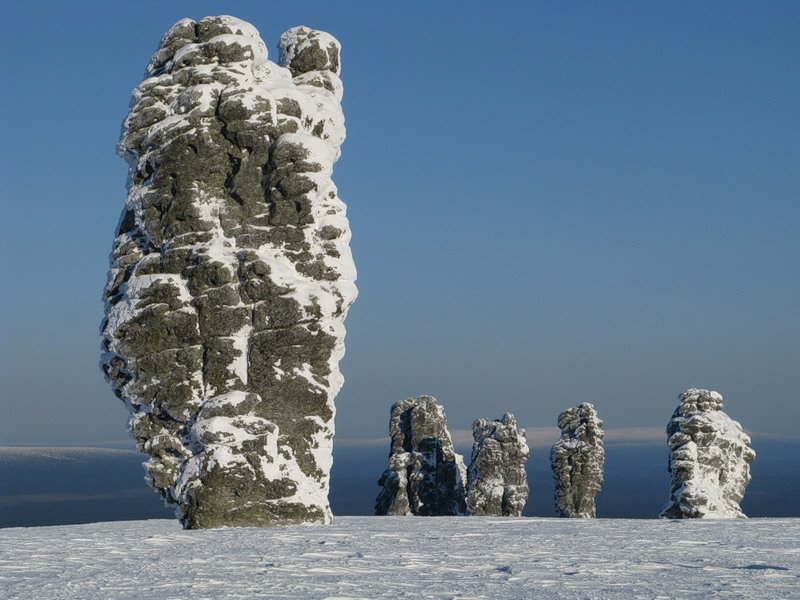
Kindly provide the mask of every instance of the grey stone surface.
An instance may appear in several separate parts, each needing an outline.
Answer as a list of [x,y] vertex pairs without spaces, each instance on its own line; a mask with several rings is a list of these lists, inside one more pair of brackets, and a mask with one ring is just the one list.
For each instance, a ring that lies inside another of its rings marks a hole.
[[280,65],[269,60],[266,47],[254,26],[229,16],[179,21],[165,35],[133,97],[118,149],[129,165],[128,195],[113,245],[105,296],[104,349],[101,365],[116,394],[129,408],[131,431],[147,456],[147,479],[168,503],[174,504],[184,527],[251,526],[331,521],[327,497],[333,433],[334,399],[343,382],[338,364],[344,352],[344,318],[357,293],[346,209],[330,176],[345,134],[341,100],[339,45],[331,35],[298,27],[280,37]]
[[561,437],[551,448],[551,464],[555,481],[555,506],[558,517],[577,518],[596,518],[595,498],[600,491],[604,480],[604,469],[603,424],[592,404],[583,403],[576,407],[567,409],[559,415],[558,424],[561,430]]
[[383,474],[378,483],[382,488],[376,502],[376,515],[454,516],[466,514],[464,483],[466,479],[466,471],[462,457],[455,452],[449,432],[443,407],[431,395],[397,401],[391,408],[390,425],[391,444],[388,468]]
[[517,429],[516,421],[512,413],[505,413],[500,420],[478,419],[473,424],[473,446],[470,465],[467,474],[467,495],[466,500],[470,515],[495,516],[521,516],[528,497],[529,491],[525,466],[530,454],[524,429]]
[[755,458],[755,453],[750,446],[750,438],[742,429],[740,424],[723,412],[723,398],[718,392],[702,389],[691,388],[679,395],[680,403],[667,427],[667,442],[670,452],[668,467],[671,477],[670,499],[659,514],[663,518],[745,518],[739,505],[750,481],[750,465]]

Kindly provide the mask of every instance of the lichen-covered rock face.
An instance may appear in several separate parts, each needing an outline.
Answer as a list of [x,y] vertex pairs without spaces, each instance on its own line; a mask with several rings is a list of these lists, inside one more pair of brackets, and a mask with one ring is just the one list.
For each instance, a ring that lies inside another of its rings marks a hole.
[[118,149],[129,164],[128,196],[113,245],[109,277],[105,291],[104,352],[101,365],[114,390],[131,411],[130,426],[141,450],[151,456],[146,464],[148,480],[177,511],[184,527],[252,526],[331,521],[327,489],[332,458],[334,399],[343,382],[338,364],[344,352],[344,318],[357,293],[346,210],[330,177],[345,136],[338,42],[330,35],[298,26],[281,36],[279,65],[269,60],[266,47],[254,26],[229,16],[179,21],[165,35],[134,95]]
[[577,518],[596,518],[595,498],[600,491],[604,480],[604,469],[603,424],[592,404],[583,403],[576,407],[567,409],[559,415],[558,424],[561,430],[561,437],[551,448],[551,464],[555,481],[555,506],[558,517]]
[[659,514],[663,518],[746,518],[739,505],[750,481],[750,465],[755,458],[755,453],[750,446],[750,437],[743,432],[740,424],[723,412],[723,398],[718,392],[692,388],[679,395],[680,403],[667,427],[667,441],[670,451],[668,467],[671,477],[670,499]]
[[464,483],[466,479],[466,471],[462,457],[455,452],[448,429],[443,407],[431,395],[398,401],[391,408],[390,427],[391,445],[388,468],[377,483],[383,487],[376,501],[376,514],[399,516],[413,515],[426,516],[453,516],[466,514]]
[[516,421],[512,413],[506,413],[500,420],[478,419],[472,425],[474,439],[470,465],[467,476],[466,500],[469,514],[485,516],[521,516],[528,498],[529,490],[525,466],[530,454],[524,429],[517,429]]

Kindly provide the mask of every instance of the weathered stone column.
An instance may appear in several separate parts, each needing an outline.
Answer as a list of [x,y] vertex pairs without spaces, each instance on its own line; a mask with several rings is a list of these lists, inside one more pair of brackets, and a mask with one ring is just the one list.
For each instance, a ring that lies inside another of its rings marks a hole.
[[443,407],[431,395],[397,401],[391,408],[390,427],[391,445],[388,468],[377,483],[383,487],[376,501],[376,514],[400,516],[413,515],[425,516],[462,515],[466,514],[464,483],[466,479],[466,470],[461,456],[455,452],[448,429]]
[[718,392],[692,388],[679,395],[680,403],[667,427],[667,441],[670,451],[668,467],[671,477],[670,499],[659,514],[663,518],[745,518],[739,504],[751,479],[749,467],[755,458],[755,453],[750,446],[750,437],[743,432],[740,424],[722,411],[723,399]]
[[551,464],[555,481],[555,505],[558,516],[577,518],[596,518],[595,498],[600,491],[604,480],[604,471],[603,422],[599,419],[592,404],[583,403],[576,407],[567,409],[559,415],[558,424],[561,430],[561,437],[553,446],[551,452]]
[[115,392],[129,408],[131,429],[141,450],[151,456],[146,464],[149,481],[176,510],[185,527],[260,526],[306,522],[330,522],[328,491],[334,421],[334,398],[344,382],[338,364],[344,353],[344,318],[357,293],[346,209],[330,176],[346,133],[341,109],[340,46],[331,35],[297,26],[281,36],[279,65],[269,60],[266,47],[254,26],[229,16],[179,21],[165,35],[134,95],[118,149],[129,164],[128,195],[114,242],[107,287],[102,367]]
[[530,452],[526,440],[524,429],[518,430],[514,416],[507,412],[500,420],[478,419],[473,424],[473,436],[474,440],[470,465],[468,469],[467,495],[466,500],[470,515],[508,516],[521,516],[527,500],[529,492],[525,468]]

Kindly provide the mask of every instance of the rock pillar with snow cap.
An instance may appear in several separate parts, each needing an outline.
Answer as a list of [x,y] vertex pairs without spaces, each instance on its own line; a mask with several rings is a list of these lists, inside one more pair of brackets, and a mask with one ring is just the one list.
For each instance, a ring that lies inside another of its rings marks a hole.
[[456,453],[448,430],[444,409],[431,395],[397,401],[391,408],[390,423],[391,446],[387,469],[383,473],[378,483],[382,488],[376,501],[376,516],[454,516],[466,514],[465,492],[466,470],[462,456]]
[[723,398],[718,392],[702,389],[691,388],[679,395],[680,402],[667,427],[667,442],[670,452],[668,467],[671,477],[670,500],[661,510],[660,517],[680,519],[691,518],[742,518],[746,516],[739,506],[750,480],[750,465],[755,458],[755,453],[750,446],[751,441],[738,422],[732,419],[723,410]]
[[[298,27],[281,37],[282,62],[270,62],[266,46],[253,26],[230,16],[178,21],[165,35],[134,95],[118,149],[129,164],[128,195],[114,241],[107,287],[102,367],[117,396],[129,407],[131,432],[148,457],[147,480],[171,504],[185,527],[262,526],[331,521],[328,494],[336,395],[344,382],[338,364],[344,353],[344,319],[357,294],[346,209],[330,176],[345,136],[338,42],[328,34]],[[319,60],[310,40],[322,40],[327,60]]]
[[604,469],[603,424],[592,404],[583,403],[575,407],[567,409],[560,414],[558,420],[561,436],[551,449],[551,465],[555,482],[555,508],[559,517],[574,518],[595,518],[596,513],[595,499],[602,487],[604,480]]
[[491,516],[521,516],[528,497],[529,491],[525,466],[530,454],[525,429],[517,429],[515,417],[510,413],[506,413],[500,420],[478,419],[472,424],[474,440],[470,465],[468,469],[467,494],[466,501],[470,515]]

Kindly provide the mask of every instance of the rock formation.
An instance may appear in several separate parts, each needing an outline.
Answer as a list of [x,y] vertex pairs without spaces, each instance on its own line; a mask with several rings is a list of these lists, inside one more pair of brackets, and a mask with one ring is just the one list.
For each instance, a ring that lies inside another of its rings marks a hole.
[[468,469],[466,501],[470,515],[505,516],[521,516],[527,500],[529,491],[525,466],[530,453],[526,440],[524,429],[518,430],[514,416],[507,412],[500,420],[478,419],[472,424],[474,440],[470,465]]
[[692,388],[679,395],[680,401],[667,428],[667,441],[670,451],[668,467],[671,477],[670,499],[659,515],[664,518],[745,518],[739,504],[751,479],[749,468],[755,457],[755,452],[751,449],[749,436],[742,431],[741,425],[722,411],[723,399],[718,392]]
[[558,424],[561,430],[561,437],[553,446],[551,452],[551,464],[555,481],[555,501],[556,511],[559,517],[582,518],[594,518],[596,514],[595,498],[600,491],[604,480],[603,422],[599,419],[592,404],[583,403],[576,407],[567,409],[559,415]]
[[128,195],[114,241],[105,295],[104,352],[101,365],[109,382],[130,411],[130,429],[147,455],[147,479],[176,510],[185,527],[252,526],[331,521],[328,499],[335,397],[343,382],[338,365],[344,351],[344,318],[357,293],[346,210],[330,177],[346,133],[341,109],[340,46],[331,35],[298,26],[281,35],[279,64],[269,61],[266,47],[254,26],[229,16],[179,21],[165,35],[133,97],[118,149],[129,164]]
[[455,453],[443,408],[431,395],[397,401],[391,408],[390,427],[391,445],[388,468],[377,483],[383,487],[376,501],[376,514],[397,516],[414,515],[425,516],[466,515],[464,484],[466,472],[462,456]]

